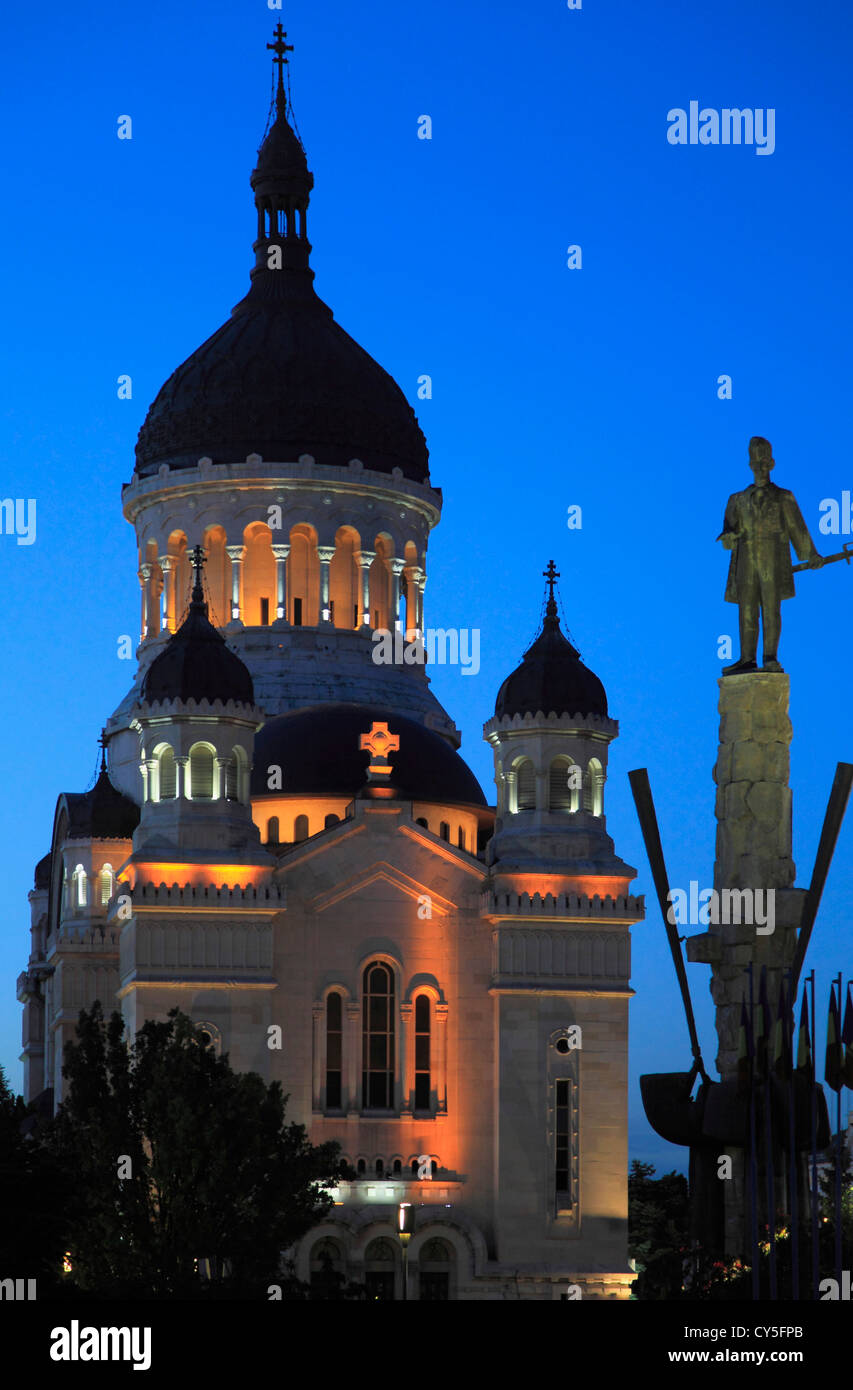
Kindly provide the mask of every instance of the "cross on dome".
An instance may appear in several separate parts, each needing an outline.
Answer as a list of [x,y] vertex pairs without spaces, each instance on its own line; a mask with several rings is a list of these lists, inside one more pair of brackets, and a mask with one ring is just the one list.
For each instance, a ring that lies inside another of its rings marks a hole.
[[274,32],[274,42],[266,44],[267,50],[273,50],[275,54],[273,61],[278,67],[278,93],[284,96],[283,67],[289,63],[286,53],[294,51],[294,46],[286,43],[287,33],[283,29],[280,20]]
[[560,572],[556,570],[553,560],[549,560],[547,568],[543,573],[543,577],[545,577],[549,585],[549,600],[554,600],[554,589],[556,581],[560,576]]
[[371,755],[371,761],[368,770],[369,774],[376,773],[389,773],[391,769],[387,754],[400,750],[400,740],[399,735],[390,733],[387,722],[374,722],[369,733],[365,733],[360,736],[359,745],[360,750],[367,750]]

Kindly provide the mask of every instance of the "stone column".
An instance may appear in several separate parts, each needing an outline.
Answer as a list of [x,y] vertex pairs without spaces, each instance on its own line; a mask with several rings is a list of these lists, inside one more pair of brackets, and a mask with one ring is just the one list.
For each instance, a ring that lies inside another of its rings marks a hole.
[[177,561],[175,557],[168,555],[159,556],[159,564],[164,577],[162,628],[174,633],[177,619],[176,611],[175,590]]
[[389,627],[392,632],[398,628],[399,624],[400,594],[400,578],[405,565],[405,560],[393,557],[390,561],[391,573],[391,610]]
[[407,620],[410,615],[414,619],[412,623],[413,632],[411,640],[420,635],[422,628],[422,608],[423,586],[425,582],[425,575],[423,569],[413,565],[410,570],[410,592],[412,600],[412,609],[411,614],[407,613]]
[[231,561],[232,571],[231,621],[242,621],[242,597],[241,593],[242,567],[246,552],[246,547],[242,545],[227,545],[225,549]]
[[226,800],[227,778],[227,769],[230,758],[217,755],[214,758],[214,775],[213,800]]
[[515,814],[518,809],[517,786],[517,770],[511,769],[505,773],[506,793],[506,811],[510,814]]
[[349,1002],[346,1006],[346,1029],[344,1062],[346,1081],[346,1094],[342,1097],[347,1114],[359,1114],[361,1109],[361,1095],[360,1082],[362,1041],[361,1034],[361,1005],[357,1002]]
[[369,575],[370,567],[375,557],[375,552],[361,550],[356,558],[362,572],[362,606],[361,625],[369,628],[371,620],[370,609]]
[[320,623],[331,623],[330,598],[330,578],[329,569],[331,561],[335,554],[335,546],[317,546],[317,552],[320,562]]
[[150,581],[153,566],[148,562],[141,564],[139,571],[140,582],[142,587],[142,641],[149,637],[149,622],[151,602]]
[[[788,715],[789,683],[787,675],[758,672],[719,679],[720,738],[715,768],[717,833],[711,922],[705,932],[687,938],[687,960],[711,965],[711,993],[716,1007],[717,1067],[724,1082],[736,1079],[741,1004],[750,989],[746,965],[752,965],[756,1003],[762,965],[767,967],[768,1000],[775,1015],[781,979],[793,960],[805,892],[794,888],[795,866],[792,857],[792,797],[788,782],[792,726]],[[730,1254],[746,1252],[746,1176],[743,1150],[730,1146],[734,1164],[733,1179],[725,1184],[726,1216],[726,1248]],[[765,1177],[760,1171],[761,1203]]]
[[434,1003],[435,1035],[434,1041],[435,1055],[431,1060],[434,1067],[434,1082],[437,1098],[437,1116],[447,1115],[447,1081],[446,1068],[447,1046],[447,1026],[448,1004]]
[[291,548],[289,544],[273,544],[272,551],[276,561],[277,585],[277,598],[276,619],[286,621],[286,564]]
[[418,581],[418,608],[417,623],[419,631],[423,634],[424,626],[424,592],[427,579],[426,572],[422,569],[418,571],[419,576]]
[[187,769],[189,762],[189,758],[187,755],[179,756],[175,755],[176,775],[176,800],[184,799],[186,795],[186,783]]
[[313,1030],[313,1103],[312,1107],[315,1112],[321,1111],[323,1107],[325,1048],[325,1031],[323,1026],[325,1015],[325,1005],[320,1001],[312,1006]]

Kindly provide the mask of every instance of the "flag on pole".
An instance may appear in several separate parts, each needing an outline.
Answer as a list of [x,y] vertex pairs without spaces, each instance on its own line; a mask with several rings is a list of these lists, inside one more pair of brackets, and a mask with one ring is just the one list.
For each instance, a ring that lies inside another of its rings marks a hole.
[[853,985],[848,981],[847,996],[842,1034],[842,1041],[844,1053],[842,1067],[842,1074],[843,1084],[853,1090]]
[[783,980],[780,985],[777,1013],[773,1033],[773,1069],[776,1076],[781,1079],[791,1078],[793,1068],[790,1012],[788,1006]]
[[833,1091],[840,1092],[843,1082],[842,1073],[844,1057],[844,1049],[842,1045],[838,1003],[833,983],[831,987],[827,1023],[825,1066],[825,1082]]
[[758,1003],[755,1010],[754,1027],[754,1042],[755,1074],[756,1080],[765,1081],[768,1074],[768,1062],[770,1019],[770,1013],[767,989],[767,975],[766,966],[762,966],[760,979]]
[[739,1090],[748,1091],[751,1083],[753,1063],[755,1051],[752,1029],[745,999],[742,1001],[738,1040],[737,1074]]
[[811,1052],[807,995],[806,987],[804,986],[801,1009],[801,1015],[797,1041],[796,1071],[810,1074],[811,1069]]

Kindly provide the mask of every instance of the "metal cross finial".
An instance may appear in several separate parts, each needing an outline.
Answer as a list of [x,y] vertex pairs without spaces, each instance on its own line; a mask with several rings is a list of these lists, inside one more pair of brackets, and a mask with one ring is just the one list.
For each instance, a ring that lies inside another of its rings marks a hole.
[[201,545],[197,544],[189,554],[189,558],[194,570],[194,582],[192,596],[192,602],[203,602],[202,568],[206,559],[205,553]]
[[280,20],[274,32],[275,42],[266,44],[267,49],[274,51],[276,56],[273,61],[278,65],[278,89],[283,91],[283,66],[288,63],[287,53],[295,50],[294,46],[286,43],[287,33],[283,29]]
[[547,569],[543,574],[549,585],[549,601],[554,601],[554,588],[556,581],[561,575],[556,569],[553,560],[549,560]]
[[98,741],[101,751],[101,766],[100,771],[102,772],[106,771],[106,749],[107,745],[106,730],[102,728]]

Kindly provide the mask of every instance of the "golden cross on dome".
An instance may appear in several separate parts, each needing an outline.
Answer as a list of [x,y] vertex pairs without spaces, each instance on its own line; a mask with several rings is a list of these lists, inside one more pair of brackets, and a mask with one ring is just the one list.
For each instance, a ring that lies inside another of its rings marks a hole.
[[400,750],[400,740],[399,735],[390,733],[387,722],[374,722],[369,733],[361,734],[359,742],[359,750],[368,750],[371,755],[371,761],[367,771],[371,772],[387,773],[391,770],[387,754]]
[[287,33],[283,30],[280,20],[274,32],[275,42],[266,44],[267,49],[275,52],[274,62],[278,65],[279,72],[278,77],[278,84],[280,90],[283,86],[283,66],[288,63],[287,53],[295,50],[294,46],[286,43]]
[[550,587],[549,600],[553,601],[554,597],[554,588],[556,581],[561,575],[556,569],[553,560],[549,560],[547,570],[542,574],[546,579]]

